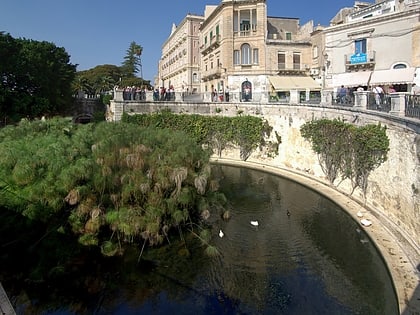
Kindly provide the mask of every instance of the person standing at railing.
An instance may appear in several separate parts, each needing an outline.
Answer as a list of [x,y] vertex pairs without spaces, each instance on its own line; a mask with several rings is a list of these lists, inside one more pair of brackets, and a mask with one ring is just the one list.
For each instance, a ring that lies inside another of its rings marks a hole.
[[420,86],[417,86],[416,83],[413,83],[412,86],[412,94],[415,95],[420,95]]
[[348,91],[347,90],[344,86],[343,84],[339,90],[338,95],[338,101],[340,104],[344,104],[345,102],[346,96]]
[[374,92],[377,109],[381,109],[382,100],[384,93],[383,88],[379,86],[375,86],[372,90]]

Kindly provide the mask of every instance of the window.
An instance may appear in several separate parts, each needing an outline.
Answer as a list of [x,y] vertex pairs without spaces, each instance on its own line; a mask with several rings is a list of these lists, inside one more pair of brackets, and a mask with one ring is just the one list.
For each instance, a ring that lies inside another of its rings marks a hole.
[[198,82],[198,77],[197,73],[193,73],[193,82]]
[[239,65],[240,63],[240,54],[239,50],[234,50],[233,55],[233,61],[234,65]]
[[286,32],[286,40],[292,40],[292,34],[290,32]]
[[256,9],[253,9],[251,12],[251,17],[252,21],[251,23],[251,27],[253,31],[256,31],[257,23],[257,13]]
[[210,42],[212,40],[213,36],[213,31],[211,31],[210,34]]
[[217,25],[216,28],[216,35],[219,35],[220,34],[219,25]]
[[366,39],[359,39],[355,41],[355,54],[366,53],[367,53],[366,44]]
[[207,36],[205,36],[204,41],[205,45],[207,45]]
[[312,55],[313,59],[319,58],[318,57],[318,46],[313,46],[312,51]]
[[235,33],[239,31],[240,31],[242,36],[248,36],[250,31],[256,31],[257,27],[257,10],[255,9],[244,9],[242,10],[234,11],[233,18],[233,30]]
[[287,68],[286,67],[286,58],[285,53],[280,52],[279,54],[278,52],[278,68],[279,70]]
[[243,65],[247,65],[251,64],[251,52],[250,45],[248,44],[243,44],[241,48],[241,64]]
[[243,20],[242,22],[241,20],[240,30],[243,31],[249,31],[250,29],[250,21],[248,20]]
[[259,64],[259,50],[257,49],[253,49],[253,64]]
[[296,70],[300,70],[301,66],[300,61],[301,57],[299,53],[294,53],[293,56],[293,69]]

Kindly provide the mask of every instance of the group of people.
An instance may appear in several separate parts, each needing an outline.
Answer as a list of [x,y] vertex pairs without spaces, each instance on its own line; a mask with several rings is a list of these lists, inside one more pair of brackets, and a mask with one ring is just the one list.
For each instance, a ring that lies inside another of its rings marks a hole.
[[123,99],[126,100],[137,100],[137,101],[146,99],[146,88],[137,87],[133,86],[128,86],[124,88],[123,89]]
[[[347,88],[343,85],[337,90],[337,104],[349,104],[353,103],[354,95],[354,91],[361,92],[365,91],[365,87],[359,86],[356,88]],[[375,103],[379,110],[385,102],[385,94],[395,93],[396,89],[391,85],[387,86],[386,93],[383,87],[379,85],[372,86],[371,93],[373,94]],[[413,94],[415,94],[415,84],[413,84]],[[418,92],[420,95],[420,87]]]
[[162,87],[158,88],[160,89],[156,88],[154,89],[153,96],[153,100],[156,101],[174,101],[175,99],[175,91],[173,86],[172,85],[168,88]]
[[346,88],[343,84],[338,91],[337,96],[337,103],[342,104],[351,104],[353,100],[354,95],[353,94],[353,89],[351,88]]
[[218,92],[212,85],[212,89],[211,98],[212,102],[222,102],[224,101],[229,103],[230,97],[229,87],[227,85],[224,90],[225,91],[221,90]]

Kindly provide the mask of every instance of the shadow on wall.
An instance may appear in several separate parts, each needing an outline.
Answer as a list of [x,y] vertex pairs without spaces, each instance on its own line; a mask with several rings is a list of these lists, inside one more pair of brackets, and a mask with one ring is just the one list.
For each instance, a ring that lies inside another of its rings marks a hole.
[[[414,291],[414,293],[412,297],[407,301],[407,305],[404,310],[403,309],[401,315],[420,315],[420,283],[419,283]],[[417,267],[417,271],[420,272],[420,264],[418,264]]]

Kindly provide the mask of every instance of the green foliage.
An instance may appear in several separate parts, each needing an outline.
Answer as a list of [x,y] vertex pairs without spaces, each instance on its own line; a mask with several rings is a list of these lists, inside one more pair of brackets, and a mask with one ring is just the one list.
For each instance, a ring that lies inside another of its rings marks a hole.
[[137,124],[147,127],[151,126],[159,128],[167,128],[173,130],[180,130],[185,132],[196,142],[209,148],[220,156],[223,150],[230,145],[240,147],[240,155],[242,160],[247,160],[252,152],[256,147],[265,145],[264,137],[270,135],[272,129],[267,122],[258,117],[250,116],[223,117],[196,115],[191,115],[173,114],[169,111],[163,111],[150,114],[130,115],[123,114],[123,121]]
[[77,72],[75,78],[72,83],[72,92],[74,96],[80,91],[90,95],[99,95],[104,98],[103,103],[108,105],[106,97],[111,97],[108,92],[113,90],[114,86],[118,85],[121,86],[134,86],[150,88],[150,82],[134,76],[131,76],[125,73],[123,68],[113,65],[99,65],[91,69]]
[[106,123],[74,125],[69,120],[54,119],[43,121],[23,121],[15,127],[10,126],[0,130],[0,206],[13,210],[33,220],[39,220],[46,223],[61,219],[66,220],[71,231],[77,235],[81,244],[100,247],[104,255],[120,253],[115,244],[146,242],[151,246],[161,244],[170,230],[177,230],[199,219],[199,206],[204,198],[215,199],[210,196],[216,193],[206,184],[210,182],[209,154],[183,132],[141,127],[135,124],[117,123]]
[[3,121],[6,120],[17,121],[24,117],[38,117],[49,114],[52,115],[58,113],[71,102],[71,84],[74,78],[76,70],[76,66],[69,63],[70,57],[64,49],[56,46],[52,43],[23,39],[16,39],[7,34],[0,33],[0,75],[2,79],[0,87],[0,114]]
[[357,127],[339,120],[320,119],[311,121],[304,124],[301,128],[301,133],[303,137],[312,143],[312,148],[318,155],[321,166],[329,181],[333,184],[337,177],[341,175],[342,179],[351,179],[353,192],[358,186],[366,194],[368,175],[376,168],[382,164],[386,160],[389,149],[389,140],[386,134],[386,127],[379,125],[369,125]]

